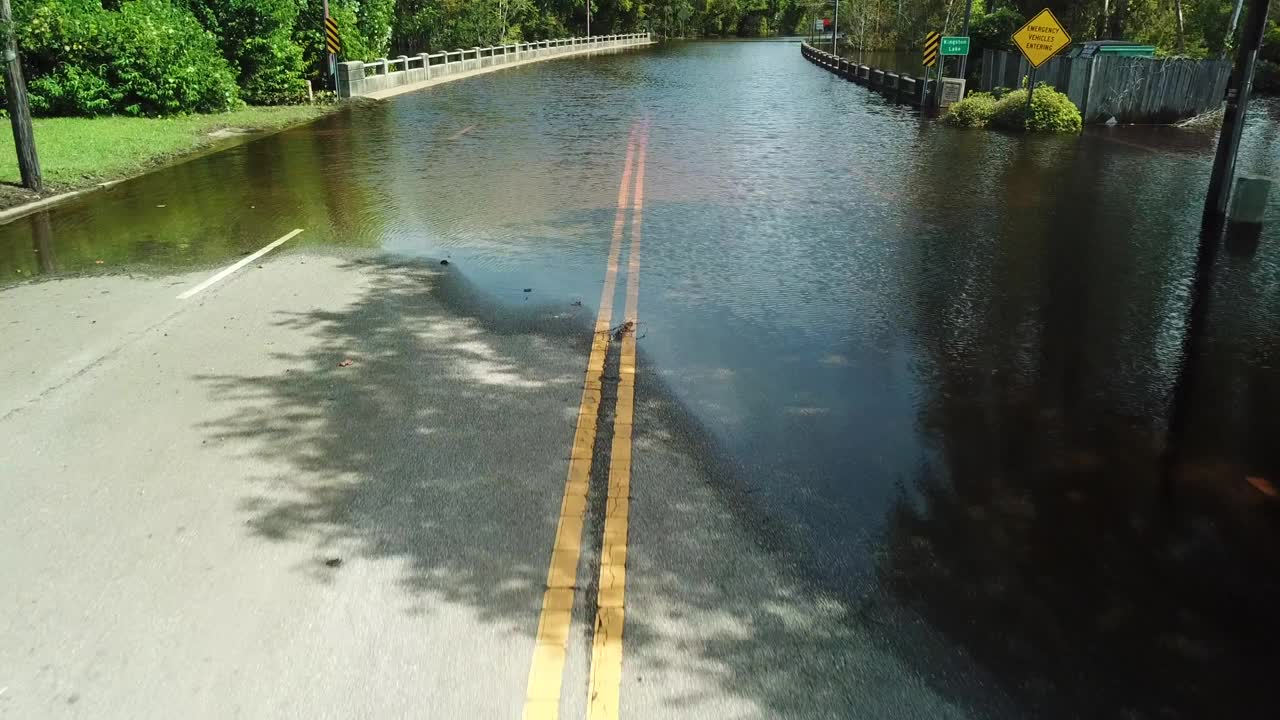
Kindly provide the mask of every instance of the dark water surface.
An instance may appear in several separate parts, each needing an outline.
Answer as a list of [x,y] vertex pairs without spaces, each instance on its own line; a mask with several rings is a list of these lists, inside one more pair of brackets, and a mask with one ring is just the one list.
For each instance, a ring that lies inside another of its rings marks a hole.
[[[704,444],[729,461],[709,479],[755,499],[781,531],[765,539],[820,592],[856,606],[892,605],[919,619],[913,627],[883,631],[899,652],[973,717],[1267,717],[1280,658],[1279,506],[1245,480],[1280,476],[1280,250],[1280,204],[1273,202],[1259,247],[1231,248],[1218,267],[1188,403],[1192,418],[1178,473],[1170,484],[1156,472],[1179,362],[1197,234],[1215,135],[1176,130],[1117,128],[1071,138],[1023,137],[948,129],[804,62],[795,44],[707,42],[509,70],[334,114],[312,124],[164,170],[0,228],[0,281],[99,272],[168,273],[222,265],[299,226],[297,245],[317,251],[355,247],[452,264],[493,301],[562,303],[597,301],[628,130],[637,119],[650,117],[641,297],[641,366],[696,419]],[[1271,173],[1280,159],[1280,107],[1261,105],[1246,132],[1240,171]],[[922,634],[997,681],[987,688],[935,671],[940,661],[908,639]]]

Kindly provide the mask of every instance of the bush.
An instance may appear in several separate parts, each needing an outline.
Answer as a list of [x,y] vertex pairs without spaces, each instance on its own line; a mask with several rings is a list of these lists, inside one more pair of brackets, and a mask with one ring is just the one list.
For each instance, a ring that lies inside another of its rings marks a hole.
[[[252,104],[273,105],[302,102],[307,96],[304,75],[303,48],[292,41],[291,33],[300,16],[297,0],[183,0],[204,28],[216,37],[223,55],[236,74],[244,99]],[[309,30],[319,37],[318,23]]]
[[951,105],[943,119],[947,123],[958,127],[973,128],[985,127],[993,115],[997,102],[996,98],[989,93],[975,92],[970,94],[959,102]]
[[244,99],[252,104],[267,105],[297,104],[307,99],[307,86],[302,74],[303,62],[302,48],[292,43],[288,35],[277,35],[265,38],[254,38],[245,43],[245,52],[240,55],[241,79],[241,89]]
[[164,0],[132,0],[122,3],[118,12],[106,10],[94,0],[47,0],[31,9],[26,21],[20,24],[25,58],[32,81],[30,85],[33,111],[43,115],[96,115],[113,113],[152,116],[228,110],[239,103],[239,95],[234,75],[219,51],[214,37],[204,30],[190,13]]
[[1082,119],[1079,111],[1066,95],[1041,82],[1036,86],[1030,115],[1027,114],[1027,90],[1021,89],[1009,92],[996,102],[990,125],[1002,129],[1020,131],[1078,133],[1082,128]]
[[98,74],[83,70],[79,66],[69,65],[60,68],[53,73],[36,79],[29,84],[30,101],[33,113],[40,115],[96,116],[110,113],[112,109],[113,93],[106,80]]

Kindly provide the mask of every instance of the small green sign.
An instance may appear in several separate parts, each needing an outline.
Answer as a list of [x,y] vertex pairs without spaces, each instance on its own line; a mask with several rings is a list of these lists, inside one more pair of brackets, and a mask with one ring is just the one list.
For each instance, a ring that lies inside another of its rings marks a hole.
[[969,54],[970,42],[970,38],[965,36],[945,36],[941,38],[940,54],[944,56],[966,56]]

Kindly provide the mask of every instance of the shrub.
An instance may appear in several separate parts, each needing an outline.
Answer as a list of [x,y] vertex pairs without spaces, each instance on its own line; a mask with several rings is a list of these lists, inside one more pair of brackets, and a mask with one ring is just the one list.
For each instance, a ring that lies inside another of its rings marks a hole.
[[245,51],[240,55],[241,81],[241,90],[245,100],[258,105],[277,105],[299,103],[307,99],[307,86],[302,74],[303,62],[302,48],[292,42],[288,35],[277,34],[264,38],[253,38],[245,43]]
[[1001,129],[1021,131],[1079,133],[1082,128],[1082,119],[1079,111],[1066,95],[1043,83],[1036,86],[1030,114],[1027,113],[1027,90],[1021,89],[1009,92],[996,102],[990,125]]
[[113,92],[106,80],[98,74],[87,71],[75,65],[68,65],[60,68],[53,73],[38,78],[29,84],[30,100],[32,112],[39,115],[95,116],[112,112]]
[[239,96],[234,75],[219,51],[215,37],[203,29],[190,13],[163,0],[132,0],[122,4],[117,18],[114,42],[108,66],[112,85],[121,91],[123,112],[133,115],[168,115],[185,112],[211,112],[228,110],[239,102]]
[[[299,17],[299,6],[296,0],[183,0],[204,28],[216,37],[223,55],[236,74],[244,99],[254,104],[271,105],[299,102],[306,99],[306,86],[303,77],[304,65],[302,48],[293,42],[291,33]],[[310,29],[313,34],[320,36],[318,24]]]
[[970,94],[959,102],[951,105],[943,119],[949,124],[959,127],[974,128],[985,127],[991,119],[997,103],[996,98],[989,93],[975,92]]
[[29,9],[21,25],[25,64],[32,79],[30,86],[33,111],[43,115],[59,114],[94,115],[113,113],[154,116],[191,112],[211,112],[229,109],[239,102],[234,76],[218,50],[215,39],[201,27],[190,13],[164,0],[131,0],[121,4],[118,12],[106,10],[94,0],[47,0]]

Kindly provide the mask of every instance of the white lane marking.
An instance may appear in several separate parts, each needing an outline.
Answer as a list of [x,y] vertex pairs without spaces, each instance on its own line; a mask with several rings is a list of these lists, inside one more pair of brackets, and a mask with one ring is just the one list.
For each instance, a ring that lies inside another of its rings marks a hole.
[[303,229],[299,228],[294,230],[216,274],[194,287],[177,296],[177,299],[186,300],[220,281],[301,233]]

